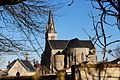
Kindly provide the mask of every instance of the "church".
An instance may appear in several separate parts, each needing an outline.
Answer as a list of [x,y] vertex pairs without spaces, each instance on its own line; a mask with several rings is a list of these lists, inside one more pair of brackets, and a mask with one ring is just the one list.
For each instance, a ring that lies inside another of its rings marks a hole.
[[45,49],[42,54],[41,62],[41,66],[42,65],[44,69],[43,70],[48,73],[54,73],[65,68],[69,68],[73,65],[78,65],[82,63],[89,64],[97,64],[97,60],[96,49],[91,40],[80,40],[77,38],[69,40],[58,40],[57,37],[56,27],[55,26],[53,16],[51,10],[49,13],[48,22],[46,30],[45,39]]

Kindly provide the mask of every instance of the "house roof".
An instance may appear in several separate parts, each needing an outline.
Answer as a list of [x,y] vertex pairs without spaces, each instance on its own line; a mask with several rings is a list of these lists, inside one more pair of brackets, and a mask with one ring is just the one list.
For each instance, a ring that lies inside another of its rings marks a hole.
[[8,65],[7,68],[9,69],[13,68],[11,67],[17,62],[15,61],[19,61],[26,70],[31,72],[34,71],[35,71],[35,69],[32,65],[28,60],[21,60],[17,59],[15,60]]
[[17,60],[17,59],[11,62],[11,63],[7,65],[8,70],[9,69],[14,65]]
[[64,49],[67,45],[69,41],[70,40],[49,40],[50,46],[54,49]]
[[75,48],[79,47],[86,48],[86,47],[91,49],[95,48],[94,45],[93,45],[91,40],[80,40],[76,38],[75,39],[69,40],[49,40],[50,46],[54,49],[64,49],[66,47]]
[[107,63],[118,64],[119,61],[120,63],[120,58],[116,58],[118,59],[113,60]]
[[35,71],[35,69],[31,63],[27,60],[20,60],[25,67],[30,71]]
[[8,73],[4,71],[0,71],[0,76],[7,76],[8,74]]

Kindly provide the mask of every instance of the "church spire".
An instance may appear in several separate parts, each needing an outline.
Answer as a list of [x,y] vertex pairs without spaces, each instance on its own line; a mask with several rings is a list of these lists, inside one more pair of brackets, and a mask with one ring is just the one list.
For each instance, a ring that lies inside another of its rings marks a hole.
[[56,40],[57,38],[57,33],[55,29],[55,26],[53,18],[52,11],[50,9],[49,14],[48,20],[47,33],[47,39],[50,40]]
[[51,33],[56,33],[55,26],[53,18],[52,11],[50,9],[49,13],[48,24],[48,32]]

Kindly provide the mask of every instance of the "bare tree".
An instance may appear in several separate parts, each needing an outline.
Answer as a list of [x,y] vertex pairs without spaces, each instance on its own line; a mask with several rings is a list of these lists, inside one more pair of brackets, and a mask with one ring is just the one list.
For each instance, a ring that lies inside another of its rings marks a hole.
[[[120,1],[118,0],[91,0],[91,5],[92,3],[93,8],[100,11],[97,15],[98,16],[92,15],[91,16],[92,20],[93,18],[93,23],[94,29],[96,33],[96,42],[100,42],[98,43],[102,46],[103,52],[103,56],[104,54],[103,58],[104,60],[107,51],[107,47],[112,44],[115,43],[120,42],[120,39],[115,39],[112,41],[107,41],[112,37],[112,33],[111,35],[107,33],[106,28],[106,26],[112,26],[114,29],[116,25],[120,31]],[[115,20],[113,23],[108,20],[113,19]],[[96,19],[97,17],[97,21]]]
[[[91,0],[91,2],[93,6],[93,8],[94,8],[101,11],[100,15],[101,14],[100,16],[102,20],[100,21],[103,23],[113,26],[113,25],[117,25],[120,30],[120,1],[118,0]],[[107,16],[111,16],[116,18],[115,24],[111,25],[113,24],[109,23],[107,19],[106,20]],[[93,4],[95,3],[99,4],[97,6]]]
[[28,1],[26,0],[0,0],[0,6],[11,5],[13,5],[21,3],[24,1]]
[[114,53],[116,57],[116,58],[120,58],[120,45],[118,46],[116,47],[118,48],[116,48]]
[[50,3],[50,0],[30,0],[0,0],[0,23],[1,21],[0,30],[0,52],[2,53],[6,52],[27,51],[32,51],[37,53],[40,58],[40,56],[38,50],[42,50],[40,39],[43,39],[44,37],[43,35],[45,31],[46,25],[45,27],[46,19],[46,18],[48,14],[49,10],[53,10],[53,11],[57,9],[56,6],[56,5]]

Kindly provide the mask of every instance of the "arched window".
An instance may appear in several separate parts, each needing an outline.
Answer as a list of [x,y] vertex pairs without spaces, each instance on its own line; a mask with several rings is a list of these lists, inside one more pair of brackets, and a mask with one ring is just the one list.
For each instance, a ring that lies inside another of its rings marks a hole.
[[84,53],[81,53],[81,60],[83,63],[84,59]]
[[53,38],[53,36],[51,36],[51,41]]

